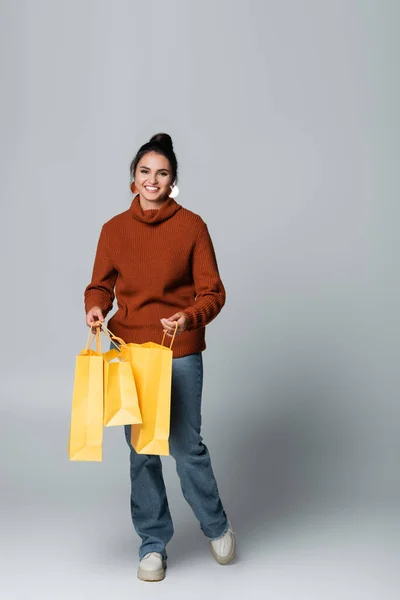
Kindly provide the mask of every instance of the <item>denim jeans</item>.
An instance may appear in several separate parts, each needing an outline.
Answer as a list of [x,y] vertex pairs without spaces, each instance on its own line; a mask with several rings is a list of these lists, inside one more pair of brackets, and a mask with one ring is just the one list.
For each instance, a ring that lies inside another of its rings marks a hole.
[[[229,522],[220,498],[216,480],[213,471],[209,452],[200,433],[201,427],[201,403],[203,380],[203,366],[202,353],[200,352],[173,359],[172,374],[170,435],[169,440],[170,455],[174,457],[183,495],[199,521],[201,530],[208,539],[213,540],[223,535],[228,530]],[[173,536],[174,530],[163,477],[160,455],[138,454],[130,443],[131,425],[124,425],[125,437],[130,449],[130,468],[131,490],[130,503],[133,526],[142,540],[139,550],[139,560],[148,552],[159,552],[167,559],[166,546]],[[110,342],[110,348],[116,347]]]

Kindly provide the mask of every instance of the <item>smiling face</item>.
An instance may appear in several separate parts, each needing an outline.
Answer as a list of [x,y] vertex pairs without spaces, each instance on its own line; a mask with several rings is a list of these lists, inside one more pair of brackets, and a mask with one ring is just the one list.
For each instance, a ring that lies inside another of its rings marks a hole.
[[136,168],[134,181],[140,197],[140,203],[143,209],[155,209],[160,208],[163,203],[167,198],[171,190],[172,180],[172,173],[170,164],[168,159],[164,156],[155,152],[149,152],[142,157],[138,163]]

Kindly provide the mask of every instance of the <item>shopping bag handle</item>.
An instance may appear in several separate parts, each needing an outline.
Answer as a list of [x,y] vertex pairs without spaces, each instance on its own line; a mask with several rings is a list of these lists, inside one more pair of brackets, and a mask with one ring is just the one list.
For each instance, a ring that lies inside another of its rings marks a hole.
[[[102,354],[100,331],[98,328],[95,333],[92,333],[91,327],[90,329],[89,327],[89,332],[86,344],[85,351],[86,352],[87,352],[92,344],[94,339],[96,339],[96,353]],[[93,336],[91,340],[90,338],[91,334]]]
[[118,345],[113,341],[116,340],[123,346],[128,347],[125,341],[118,337],[113,334],[106,326],[103,322],[99,321],[95,322],[93,326],[97,327],[99,331],[103,331],[103,333],[107,336],[117,349],[119,349]]
[[[96,327],[96,334],[93,334],[93,336],[96,336],[96,351],[98,351],[97,348],[98,342],[100,345],[100,353],[101,351],[101,342],[97,340],[97,336],[100,336],[101,329],[105,335],[107,335],[112,343],[119,349],[118,345],[113,341],[116,340],[123,346],[129,348],[126,342],[120,338],[116,336],[108,329],[104,323],[100,321],[96,321],[96,322],[92,324],[92,327]],[[169,348],[171,349],[175,338],[178,327],[178,322],[175,323],[175,328]],[[164,345],[165,335],[166,337],[167,330],[164,330],[164,334],[162,340],[161,345]]]
[[[121,344],[122,345],[128,347],[125,341],[120,338],[116,336],[107,328],[103,322],[99,321],[95,323],[96,327],[98,325],[100,329],[105,329],[104,333],[110,338],[111,342],[113,342],[113,340],[118,340]],[[172,349],[172,345],[174,341],[175,337],[178,327],[178,322],[176,322],[175,325],[175,331],[172,337],[171,343],[169,347],[171,349]],[[162,340],[161,345],[164,345],[165,336],[168,330],[164,330],[164,334]]]
[[[175,325],[175,329],[174,333],[172,337],[171,343],[169,347],[171,349],[172,349],[172,345],[174,341],[178,327],[178,323],[176,320]],[[164,334],[162,340],[161,345],[164,345],[165,335],[166,337],[167,330],[164,330]]]

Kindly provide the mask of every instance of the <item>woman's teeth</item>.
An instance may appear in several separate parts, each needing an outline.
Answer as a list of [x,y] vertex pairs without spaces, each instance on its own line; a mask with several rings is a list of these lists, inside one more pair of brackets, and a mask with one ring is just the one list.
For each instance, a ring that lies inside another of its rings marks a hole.
[[145,189],[151,192],[155,192],[159,190],[158,189],[157,187],[145,186]]

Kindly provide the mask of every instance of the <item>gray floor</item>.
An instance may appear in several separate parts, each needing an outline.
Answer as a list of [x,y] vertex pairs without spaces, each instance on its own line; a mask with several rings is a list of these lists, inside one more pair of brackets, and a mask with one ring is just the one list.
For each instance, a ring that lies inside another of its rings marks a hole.
[[27,510],[17,505],[9,507],[7,520],[2,525],[3,564],[2,573],[2,597],[6,599],[93,599],[145,597],[186,598],[220,597],[224,594],[255,597],[263,590],[263,596],[278,599],[300,598],[351,599],[375,600],[397,598],[399,580],[396,571],[399,555],[398,516],[373,512],[351,512],[280,520],[270,524],[254,523],[251,529],[244,530],[239,514],[234,514],[238,543],[238,556],[233,564],[223,567],[215,562],[194,520],[184,511],[179,515],[179,502],[175,507],[176,534],[170,544],[166,580],[156,584],[143,583],[136,578],[138,540],[131,533],[124,497],[115,494],[112,503],[93,496],[91,501],[53,504],[44,498]]
[[213,435],[214,464],[222,498],[237,535],[238,555],[234,563],[224,567],[215,562],[194,516],[182,496],[172,457],[163,458],[164,472],[176,532],[168,547],[169,557],[167,575],[163,582],[151,584],[136,579],[138,539],[132,528],[129,511],[128,455],[120,428],[110,428],[105,431],[104,445],[106,450],[102,464],[68,462],[66,451],[66,422],[54,419],[46,424],[36,417],[21,420],[18,427],[21,443],[15,440],[14,412],[2,412],[2,439],[12,451],[13,463],[3,454],[2,468],[3,474],[1,522],[2,599],[60,599],[159,598],[219,598],[225,594],[255,598],[262,592],[263,596],[276,600],[292,598],[386,600],[397,597],[399,581],[396,568],[400,554],[399,513],[380,503],[365,505],[355,498],[353,503],[336,501],[331,505],[315,494],[315,487],[301,494],[293,488],[293,496],[268,491],[263,480],[243,471],[243,486],[222,463],[221,450]]

